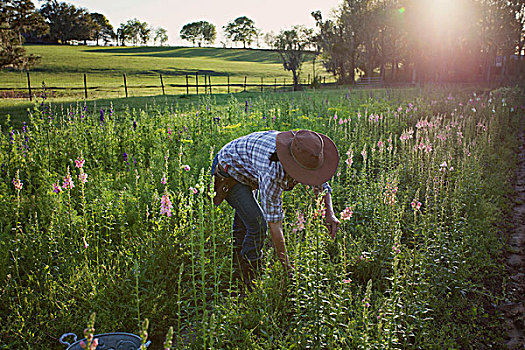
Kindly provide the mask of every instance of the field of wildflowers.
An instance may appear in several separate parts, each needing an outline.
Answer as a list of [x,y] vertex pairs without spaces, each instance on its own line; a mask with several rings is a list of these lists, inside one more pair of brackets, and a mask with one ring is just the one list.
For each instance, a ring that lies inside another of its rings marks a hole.
[[[161,348],[171,326],[173,349],[188,348],[290,349],[481,348],[503,344],[503,322],[495,307],[504,297],[504,269],[501,254],[504,245],[518,130],[524,125],[525,103],[521,90],[504,88],[492,91],[433,88],[429,89],[356,91],[345,90],[291,94],[267,94],[246,99],[240,94],[219,105],[212,96],[202,96],[198,103],[115,112],[111,108],[95,109],[79,104],[60,109],[40,100],[21,129],[3,125],[0,151],[0,348],[60,348],[59,335],[72,331],[80,335],[93,311],[98,315],[88,328],[99,333],[122,331],[150,336],[153,348]],[[230,229],[233,215],[227,204],[215,208],[210,202],[208,188],[211,159],[224,143],[249,132],[266,129],[285,130],[301,128],[316,130],[330,136],[340,149],[340,166],[332,181],[334,207],[343,225],[335,240],[329,237],[322,221],[323,211],[310,188],[301,185],[284,195],[285,231],[289,254],[297,270],[290,280],[275,260],[271,246],[265,247],[265,271],[253,292],[241,298],[233,276]],[[142,329],[149,319],[149,331]]]

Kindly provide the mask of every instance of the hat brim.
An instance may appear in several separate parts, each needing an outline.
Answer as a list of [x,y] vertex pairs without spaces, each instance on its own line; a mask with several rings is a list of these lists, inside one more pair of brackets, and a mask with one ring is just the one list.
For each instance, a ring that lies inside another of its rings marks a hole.
[[276,149],[279,160],[287,174],[299,182],[307,185],[318,186],[328,181],[335,173],[337,169],[339,161],[339,157],[337,148],[334,142],[327,136],[319,133],[324,142],[323,153],[324,160],[322,166],[314,170],[307,169],[298,164],[293,158],[290,152],[290,146],[294,136],[291,130],[287,132],[281,132],[276,135]]

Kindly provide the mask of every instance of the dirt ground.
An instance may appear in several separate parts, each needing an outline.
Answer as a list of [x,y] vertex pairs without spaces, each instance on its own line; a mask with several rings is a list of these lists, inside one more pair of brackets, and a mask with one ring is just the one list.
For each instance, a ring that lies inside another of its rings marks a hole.
[[510,349],[525,349],[525,139],[523,127],[520,133],[519,161],[517,170],[515,188],[515,201],[512,213],[512,225],[513,229],[510,233],[508,240],[508,249],[506,253],[506,264],[508,275],[506,286],[506,295],[505,302],[499,306],[504,315],[508,334],[506,340],[506,346]]

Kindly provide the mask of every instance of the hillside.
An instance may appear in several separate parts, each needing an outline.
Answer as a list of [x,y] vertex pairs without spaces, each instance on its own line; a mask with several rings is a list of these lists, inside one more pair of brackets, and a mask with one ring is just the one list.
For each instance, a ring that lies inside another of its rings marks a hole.
[[[276,52],[265,50],[208,48],[166,47],[100,47],[78,46],[31,45],[26,46],[28,53],[41,56],[40,62],[31,71],[32,87],[40,87],[44,80],[47,87],[72,88],[83,88],[83,74],[87,74],[88,87],[118,87],[123,85],[123,74],[127,74],[128,84],[132,86],[148,86],[160,84],[159,74],[162,74],[166,85],[173,84],[185,84],[187,74],[191,84],[195,84],[195,73],[201,76],[200,84],[204,85],[203,75],[210,76],[213,84],[225,84],[229,75],[231,83],[242,83],[246,75],[248,83],[259,84],[262,77],[267,83],[274,82],[276,78],[281,84],[284,78],[291,82],[291,74],[283,69],[279,56]],[[25,73],[4,71],[0,73],[0,88],[27,89],[27,78]],[[305,80],[312,72],[311,56],[303,67],[303,76]],[[320,65],[316,68],[317,74],[325,73]],[[144,95],[136,91],[132,95]]]

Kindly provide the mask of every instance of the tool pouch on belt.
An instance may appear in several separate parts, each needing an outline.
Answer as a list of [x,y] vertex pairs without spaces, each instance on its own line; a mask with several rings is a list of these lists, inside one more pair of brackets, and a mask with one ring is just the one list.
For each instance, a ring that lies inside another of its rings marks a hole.
[[215,195],[213,199],[214,205],[220,205],[227,195],[231,189],[237,182],[234,178],[229,175],[225,172],[219,164],[216,168],[214,175],[214,187]]

